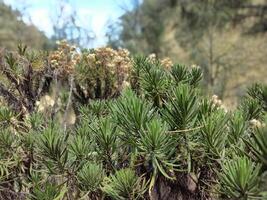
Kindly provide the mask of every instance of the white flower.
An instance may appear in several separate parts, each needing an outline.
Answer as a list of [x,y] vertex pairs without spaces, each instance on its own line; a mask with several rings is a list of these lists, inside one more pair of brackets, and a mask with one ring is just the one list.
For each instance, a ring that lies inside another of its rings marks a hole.
[[156,55],[157,54],[153,53],[149,55],[148,58],[148,59],[152,60],[152,61],[156,59]]
[[266,126],[265,125],[265,124],[256,119],[253,119],[249,121],[252,126],[254,127],[258,127],[258,128]]
[[71,114],[67,117],[70,118],[68,120],[69,124],[73,125],[74,123],[75,125],[76,118],[75,114]]
[[194,68],[199,69],[201,67],[195,64],[194,64],[190,67],[193,69]]
[[53,106],[55,103],[54,99],[49,96],[50,95],[46,95],[43,97],[44,103],[45,105],[49,106]]
[[96,55],[93,53],[89,54],[88,53],[87,58],[88,60],[94,62],[96,59]]
[[214,100],[218,100],[218,96],[214,94],[212,97],[213,102]]
[[124,80],[122,84],[123,88],[129,87],[130,85],[130,83],[129,82]]
[[229,112],[228,111],[225,105],[221,105],[220,108],[224,110],[225,113]]
[[43,105],[39,105],[38,108],[39,113],[40,112],[44,111],[44,109],[45,109]]

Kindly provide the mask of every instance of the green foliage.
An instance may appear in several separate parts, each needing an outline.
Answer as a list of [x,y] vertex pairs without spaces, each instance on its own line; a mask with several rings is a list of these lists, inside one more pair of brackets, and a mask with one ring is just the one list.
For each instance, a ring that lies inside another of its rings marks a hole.
[[179,65],[174,65],[171,70],[171,73],[176,83],[188,83],[188,78],[189,80],[188,74],[188,70],[187,72],[186,66],[182,65],[181,65],[177,64]]
[[100,189],[100,185],[102,182],[105,176],[104,171],[101,166],[97,165],[98,164],[90,163],[89,162],[85,164],[78,173],[77,176],[78,181],[80,186],[83,191],[88,192],[94,192],[99,189]]
[[242,138],[246,137],[246,133],[248,126],[248,124],[244,117],[242,112],[238,111],[236,111],[235,113],[234,111],[232,118],[230,119],[229,132],[229,141],[231,144],[235,144],[239,142]]
[[[38,49],[46,49],[50,48],[51,49],[53,45],[53,42],[49,40],[46,36],[33,25],[28,25],[21,20],[22,17],[23,19],[23,13],[21,13],[17,10],[13,10],[10,6],[8,6],[2,2],[0,2],[0,26],[2,27],[0,33],[0,46],[6,48],[10,50],[15,50],[16,48],[18,43],[21,42],[25,43],[33,48]],[[21,48],[21,52],[23,53],[23,48]]]
[[225,154],[225,148],[227,141],[228,136],[227,125],[228,117],[223,111],[219,110],[218,111],[213,113],[208,117],[205,119],[203,119],[203,124],[204,122],[203,129],[202,127],[201,132],[203,136],[203,142],[208,154],[212,158],[219,158],[223,159]]
[[196,122],[198,110],[198,99],[195,90],[184,84],[179,84],[169,95],[169,101],[163,114],[170,125],[172,130],[181,130],[194,127],[194,126]]
[[[261,90],[262,86],[252,87],[237,109],[228,113],[216,95],[211,98],[200,93],[199,85],[202,74],[199,68],[189,68],[175,63],[170,71],[162,67],[158,60],[153,60],[143,57],[136,57],[133,71],[130,75],[131,88],[124,89],[121,95],[117,98],[111,97],[97,100],[94,96],[77,100],[77,94],[83,94],[79,89],[89,92],[90,88],[78,87],[77,79],[69,80],[75,75],[71,71],[52,78],[53,83],[60,82],[64,87],[60,93],[53,92],[53,98],[41,92],[40,96],[50,105],[51,111],[42,108],[41,100],[35,99],[32,104],[28,105],[31,99],[27,94],[33,84],[25,83],[25,76],[19,71],[17,78],[22,82],[20,87],[15,91],[7,84],[0,88],[1,95],[9,94],[10,98],[19,104],[8,104],[7,97],[0,109],[1,130],[0,135],[0,197],[7,195],[9,199],[15,199],[25,193],[27,199],[90,199],[94,200],[121,199],[204,199],[239,199],[264,198],[265,193],[266,165],[267,148],[266,143],[266,128],[264,124],[266,113],[263,96]],[[67,119],[72,117],[74,110],[76,122],[72,124],[66,124]],[[24,49],[20,46],[19,54],[24,55]],[[62,94],[65,100],[59,99]],[[31,109],[24,108],[27,104]],[[9,59],[9,65],[14,65]],[[30,77],[39,74],[34,73]]]
[[190,83],[189,81],[190,85],[191,85],[195,87],[198,86],[199,83],[202,79],[203,74],[202,73],[202,69],[201,71],[200,67],[193,67],[190,72],[189,76],[190,78]]
[[58,185],[51,183],[47,182],[43,185],[45,186],[38,186],[34,187],[32,196],[34,196],[30,199],[35,200],[61,200],[63,199],[66,192],[66,187],[62,186],[58,186]]
[[0,110],[0,125],[1,127],[5,127],[13,123],[15,118],[15,114],[16,113],[12,112],[12,110],[7,107],[1,107]]
[[72,155],[74,155],[77,161],[81,161],[81,159],[88,158],[90,156],[91,150],[91,142],[88,137],[87,137],[83,135],[76,135],[78,136],[73,137],[75,136],[70,137],[69,150]]
[[181,65],[177,64],[179,65],[174,65],[171,70],[171,74],[173,77],[175,81],[175,83],[179,84],[180,83],[192,85],[194,87],[196,87],[198,85],[202,78],[202,72],[200,68],[199,67],[195,67],[190,70],[187,66]]
[[251,134],[251,138],[247,139],[244,139],[245,144],[247,145],[250,150],[252,154],[252,156],[250,156],[258,162],[258,163],[262,163],[267,169],[267,128],[265,127],[256,127]]
[[50,126],[45,129],[38,139],[39,143],[40,154],[41,154],[43,158],[43,162],[50,171],[50,172],[55,173],[59,172],[60,173],[64,173],[65,168],[68,160],[68,154],[66,142],[66,137],[59,128],[51,124]]
[[221,192],[223,192],[228,198],[233,199],[243,199],[245,200],[255,198],[255,197],[259,197],[259,181],[260,165],[254,163],[249,159],[245,157],[237,157],[232,160],[226,161],[223,163],[222,167],[222,171],[219,176],[220,180]]
[[263,111],[262,104],[256,99],[249,98],[245,98],[242,103],[241,102],[240,108],[242,111],[245,119],[247,120],[258,119],[262,117]]
[[[204,91],[208,93],[212,92],[225,97],[230,98],[239,94],[244,88],[244,84],[249,85],[255,80],[261,81],[265,81],[266,74],[263,70],[266,62],[266,53],[264,49],[266,49],[266,43],[264,35],[258,35],[255,33],[266,32],[266,25],[265,21],[267,16],[266,1],[262,0],[203,0],[199,1],[191,0],[184,1],[180,0],[145,0],[141,1],[135,0],[131,2],[131,9],[124,13],[119,22],[119,26],[116,23],[108,34],[110,39],[109,44],[117,47],[125,47],[135,54],[143,54],[148,55],[154,53],[161,58],[167,56],[177,62],[190,63],[197,63],[203,70],[203,74],[205,86]],[[250,49],[258,49],[263,46],[263,49],[256,52],[251,57]],[[256,78],[251,79],[246,74],[254,73]],[[229,97],[228,90],[234,90],[233,94]],[[259,56],[261,59],[251,59]],[[120,27],[115,30],[114,27]]]
[[94,100],[96,101],[91,101],[88,105],[84,106],[81,106],[79,111],[81,116],[81,119],[86,119],[96,117],[98,118],[106,114],[107,114],[108,110],[107,106],[107,102],[98,100]]
[[105,193],[113,199],[124,200],[131,199],[135,200],[136,199],[141,199],[144,193],[145,189],[145,185],[141,178],[137,176],[133,170],[127,168],[118,171],[113,175],[109,177],[104,180],[102,189],[104,193]]
[[97,150],[99,156],[103,161],[107,162],[107,168],[110,170],[114,169],[114,164],[113,159],[115,152],[116,154],[117,146],[117,137],[118,133],[117,132],[117,128],[110,118],[106,118],[104,119],[100,119],[99,123],[97,123],[90,127],[92,130],[94,134],[94,140],[96,144],[96,152]]
[[135,142],[137,147],[138,154],[139,154],[144,158],[145,166],[148,168],[152,167],[153,171],[150,182],[149,189],[152,189],[159,174],[160,173],[165,177],[169,179],[176,179],[173,176],[173,171],[176,166],[175,162],[177,162],[176,158],[174,157],[176,149],[177,144],[177,140],[169,135],[168,136],[167,130],[167,126],[158,119],[154,119],[147,124],[146,131],[142,131],[140,139]]
[[151,104],[140,98],[136,96],[137,95],[132,92],[133,91],[127,90],[118,100],[114,102],[111,109],[112,109],[114,119],[116,119],[118,125],[124,133],[124,134],[120,135],[121,138],[126,142],[132,144],[134,144],[135,140],[140,137],[140,131],[145,128],[147,122],[151,121],[154,115],[154,109],[153,109]]
[[5,149],[9,151],[13,148],[13,143],[14,145],[15,139],[14,141],[15,138],[12,132],[6,129],[2,130],[0,132],[0,145],[1,149],[5,150],[3,149]]
[[44,117],[41,113],[35,112],[37,113],[32,113],[26,121],[28,125],[28,127],[29,125],[31,129],[35,131],[37,130],[39,131],[43,129],[44,128],[43,126],[45,122]]
[[150,62],[148,62],[146,57],[139,55],[138,55],[133,58],[133,69],[131,71],[131,77],[130,82],[131,80],[131,86],[134,91],[138,94],[140,94],[141,90],[140,92],[141,87],[140,85],[142,70],[144,64]]
[[206,98],[202,98],[200,102],[198,116],[198,120],[200,120],[201,122],[201,120],[206,118],[210,116],[214,111],[215,113],[218,108],[218,106],[213,103],[211,99]]
[[155,106],[160,107],[162,106],[162,102],[167,90],[169,86],[169,84],[168,77],[166,73],[162,68],[159,63],[154,64],[152,63],[148,64],[144,63],[144,68],[143,66],[144,73],[142,73],[141,80],[141,87],[150,100],[151,98]]
[[267,108],[267,87],[259,84],[253,84],[250,88],[249,87],[247,92],[249,96],[253,98],[258,100],[263,104],[263,108],[264,108],[266,112]]

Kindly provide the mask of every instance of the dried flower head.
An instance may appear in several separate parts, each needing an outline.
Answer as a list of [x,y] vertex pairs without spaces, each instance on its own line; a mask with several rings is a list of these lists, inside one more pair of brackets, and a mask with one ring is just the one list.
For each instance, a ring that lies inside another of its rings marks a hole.
[[255,127],[260,128],[265,126],[265,124],[256,119],[253,119],[249,121],[250,125],[253,127]]
[[[85,86],[87,89],[89,84],[91,86],[96,86],[96,77],[104,87],[109,87],[102,90],[109,91],[110,95],[120,92],[124,87],[128,85],[128,78],[130,71],[132,67],[132,62],[129,51],[125,49],[121,49],[115,50],[111,48],[107,47],[100,47],[102,48],[97,48],[88,52],[84,52],[81,56],[82,60],[81,61],[82,65],[79,66],[75,72],[76,77],[80,80],[80,84]],[[87,91],[88,96],[91,91]]]
[[201,67],[198,65],[194,64],[190,67],[193,69],[194,68],[199,69]]
[[223,104],[221,99],[218,99],[220,98],[216,95],[213,95],[211,99],[211,101],[213,105],[214,106],[220,109],[222,109],[226,112],[228,112],[228,111],[225,105]]
[[69,45],[66,40],[62,40],[57,42],[59,48],[50,55],[50,61],[52,68],[56,69],[59,73],[59,75],[64,76],[69,74],[73,72],[76,65],[80,60],[80,56],[76,51],[76,47],[74,46]]
[[167,57],[161,60],[160,61],[161,64],[165,69],[170,70],[173,65],[173,63],[171,59]]
[[156,55],[157,54],[153,53],[149,55],[148,58],[149,60],[153,62],[156,61]]

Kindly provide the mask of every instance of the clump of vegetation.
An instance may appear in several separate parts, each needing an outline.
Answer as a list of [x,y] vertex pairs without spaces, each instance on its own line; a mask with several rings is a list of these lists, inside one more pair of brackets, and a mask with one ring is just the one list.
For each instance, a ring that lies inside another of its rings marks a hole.
[[[227,111],[221,100],[215,95],[211,97],[205,96],[199,86],[202,79],[202,70],[195,66],[189,67],[150,57],[131,57],[126,50],[114,50],[107,48],[83,51],[79,53],[64,41],[57,50],[47,55],[31,53],[21,46],[18,53],[8,52],[1,60],[2,76],[3,81],[0,85],[1,104],[0,115],[0,198],[5,199],[112,199],[191,199],[238,199],[242,200],[266,198],[267,149],[266,106],[266,86],[256,84],[250,88],[239,107],[231,111]],[[71,125],[67,123],[71,108],[75,110],[76,121]],[[48,103],[48,107],[40,109],[42,98]]]

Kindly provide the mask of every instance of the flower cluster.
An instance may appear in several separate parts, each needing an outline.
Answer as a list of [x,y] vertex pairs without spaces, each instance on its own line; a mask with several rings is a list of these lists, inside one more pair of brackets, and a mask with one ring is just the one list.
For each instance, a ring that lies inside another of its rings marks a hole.
[[113,71],[117,68],[119,68],[125,72],[127,72],[131,66],[131,61],[129,55],[129,51],[125,49],[123,49],[115,50],[108,47],[104,47],[102,48],[98,48],[94,50],[94,52],[88,54],[87,57],[89,63],[103,66],[107,67],[112,71]]
[[149,55],[148,58],[149,61],[154,62],[156,61],[156,57],[157,57],[155,53],[153,53]]
[[48,95],[46,95],[42,97],[41,100],[36,102],[36,104],[38,111],[43,112],[45,109],[53,107],[55,103],[54,99],[50,96]]
[[165,68],[165,69],[170,70],[173,65],[173,64],[172,60],[168,57],[165,58],[160,60],[161,65]]
[[211,99],[213,105],[218,108],[223,109],[226,113],[227,111],[227,109],[224,104],[223,104],[221,99],[218,99],[220,98],[216,95],[213,95]]
[[196,68],[194,69],[199,69],[201,67],[198,65],[194,64],[190,67],[193,69]]
[[256,119],[253,119],[249,121],[249,122],[251,126],[256,128],[260,128],[265,126],[265,124]]
[[[164,69],[169,70],[170,70],[170,69],[173,65],[173,64],[172,60],[168,57],[164,57],[166,58],[160,59],[158,60]],[[149,61],[154,62],[158,61],[157,60],[157,58],[156,54],[152,53],[154,54],[150,54],[148,57]]]
[[104,47],[102,48],[98,48],[86,55],[86,58],[88,66],[89,67],[99,72],[97,77],[106,77],[109,75],[116,78],[114,87],[121,90],[124,85],[129,85],[125,82],[127,82],[128,75],[132,66],[132,62],[129,55],[129,51],[125,49],[121,49],[115,50],[108,47]]
[[58,49],[51,54],[50,57],[50,61],[52,68],[57,70],[59,75],[64,75],[62,76],[69,74],[73,72],[76,65],[80,60],[80,56],[76,51],[76,47],[74,46],[69,45],[66,41],[67,40],[64,40],[57,43],[58,45]]

